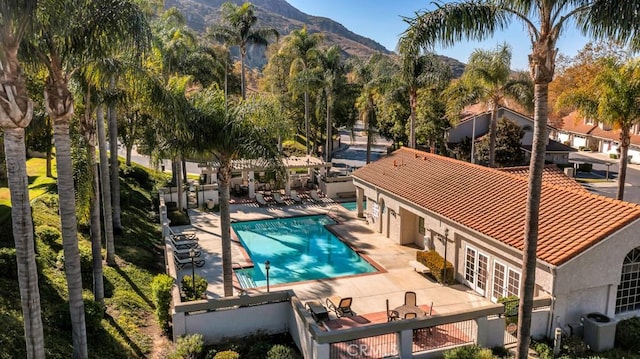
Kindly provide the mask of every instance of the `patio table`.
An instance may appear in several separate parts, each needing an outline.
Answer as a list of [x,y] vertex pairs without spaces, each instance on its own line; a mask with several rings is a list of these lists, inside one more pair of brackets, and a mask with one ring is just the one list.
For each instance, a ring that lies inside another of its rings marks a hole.
[[426,317],[427,315],[420,307],[412,305],[401,305],[401,306],[394,308],[394,311],[398,312],[399,316],[400,319],[404,319],[405,315],[409,313],[416,313],[417,318],[418,317]]

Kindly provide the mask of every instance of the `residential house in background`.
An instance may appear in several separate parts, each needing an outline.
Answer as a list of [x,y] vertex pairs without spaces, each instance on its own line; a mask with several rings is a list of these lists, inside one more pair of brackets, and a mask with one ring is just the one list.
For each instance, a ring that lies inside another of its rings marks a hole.
[[[618,149],[620,138],[620,130],[616,129],[605,123],[589,118],[584,118],[576,110],[568,115],[562,118],[562,123],[557,129],[555,139],[564,144],[581,150],[585,149],[595,152],[599,152],[607,154],[619,155]],[[628,153],[631,163],[640,163],[640,124],[635,124],[631,129],[631,141]]]
[[[484,109],[482,105],[477,104],[466,108],[462,115],[463,117],[456,126],[449,129],[447,135],[447,142],[450,149],[457,148],[466,137],[475,139],[476,141],[480,138],[488,134],[491,117],[491,112]],[[529,161],[531,153],[533,138],[533,119],[528,116],[511,109],[504,107],[499,107],[497,110],[498,114],[497,119],[505,118],[514,122],[524,130],[525,134],[521,141],[522,148],[525,153],[525,160]],[[569,153],[576,150],[553,139],[557,136],[555,127],[547,126],[549,137],[547,140],[546,155],[546,161],[550,163],[565,164],[569,163]]]
[[[370,228],[395,243],[436,251],[454,266],[456,279],[481,295],[493,301],[512,295],[519,296],[528,180],[527,170],[523,168],[500,170],[402,147],[390,155],[356,170],[352,175],[356,189],[358,215],[367,218]],[[554,328],[561,327],[569,331],[586,313],[599,312],[611,317],[621,318],[640,314],[640,241],[640,206],[589,193],[557,169],[545,167],[540,208],[535,296],[553,299],[547,328],[532,328],[532,334],[552,336]]]

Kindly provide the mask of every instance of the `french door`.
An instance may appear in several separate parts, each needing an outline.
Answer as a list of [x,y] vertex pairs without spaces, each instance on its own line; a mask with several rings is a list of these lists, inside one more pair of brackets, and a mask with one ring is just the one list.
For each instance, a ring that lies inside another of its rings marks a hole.
[[488,268],[489,258],[490,257],[467,245],[465,255],[465,278],[467,285],[483,296],[485,295],[487,287],[488,275]]

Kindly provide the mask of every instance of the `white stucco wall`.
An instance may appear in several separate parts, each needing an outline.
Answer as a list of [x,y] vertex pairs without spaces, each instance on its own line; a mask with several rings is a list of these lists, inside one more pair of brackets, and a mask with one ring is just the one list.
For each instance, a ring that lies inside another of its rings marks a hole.
[[611,317],[615,316],[615,304],[617,287],[620,279],[622,264],[626,255],[633,249],[640,246],[640,219],[628,225],[556,269],[556,282],[554,294],[556,301],[554,313],[555,324],[564,327],[568,324],[578,321],[582,314],[590,312],[601,312]]

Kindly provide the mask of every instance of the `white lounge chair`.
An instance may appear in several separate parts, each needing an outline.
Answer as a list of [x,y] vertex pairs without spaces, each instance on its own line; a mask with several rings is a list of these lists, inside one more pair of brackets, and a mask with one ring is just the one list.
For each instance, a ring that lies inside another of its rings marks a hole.
[[286,203],[283,199],[280,193],[278,192],[274,192],[272,195],[273,198],[276,202],[277,203],[281,205],[285,205]]
[[290,194],[290,198],[295,202],[298,203],[302,202],[302,200],[298,195],[296,190],[291,190]]
[[319,196],[317,190],[314,189],[309,191],[309,194],[312,200],[316,202],[322,202],[322,200]]
[[264,198],[263,194],[259,193],[256,193],[256,200],[260,206],[268,206],[268,204]]

